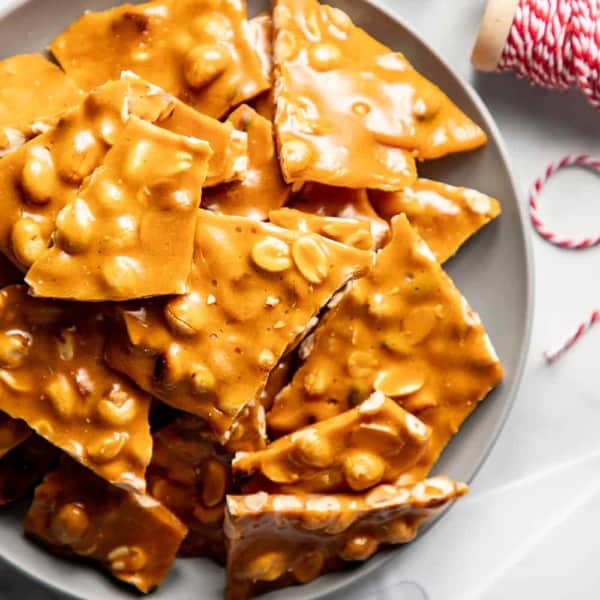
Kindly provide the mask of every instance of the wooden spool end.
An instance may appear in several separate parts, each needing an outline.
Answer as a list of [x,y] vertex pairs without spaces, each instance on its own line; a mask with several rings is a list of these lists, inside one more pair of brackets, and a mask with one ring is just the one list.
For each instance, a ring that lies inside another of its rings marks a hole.
[[484,71],[492,71],[496,70],[509,34],[515,15],[519,0],[488,0],[471,58],[472,64],[478,69]]

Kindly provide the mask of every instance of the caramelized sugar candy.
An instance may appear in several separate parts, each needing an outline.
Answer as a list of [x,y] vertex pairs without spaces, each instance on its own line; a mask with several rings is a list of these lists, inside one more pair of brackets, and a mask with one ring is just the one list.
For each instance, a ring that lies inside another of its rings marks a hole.
[[39,54],[16,55],[0,62],[0,157],[16,148],[26,140],[38,132],[38,122],[51,118],[80,102],[83,95],[72,80],[59,68]]
[[34,500],[24,519],[24,528],[28,534],[58,554],[68,556],[77,556],[99,563],[115,577],[134,586],[143,592],[148,592],[160,584],[168,573],[181,543],[187,531],[185,526],[166,508],[150,496],[126,492],[111,485],[68,458],[63,458],[58,469],[47,475],[43,482],[36,490]]
[[29,494],[58,460],[60,452],[43,438],[30,431],[30,436],[0,458],[0,507],[22,499]]
[[348,219],[311,214],[288,208],[283,208],[269,212],[270,222],[281,227],[311,233],[317,233],[332,240],[364,250],[372,249],[374,244],[370,226],[368,222],[361,220]]
[[[230,429],[229,437],[225,445],[227,452],[233,455],[237,452],[253,452],[261,450],[267,446],[266,417],[265,407],[262,402],[262,394],[260,399],[254,399],[241,410]],[[270,376],[264,389],[267,390],[271,381]]]
[[0,411],[0,460],[9,452],[20,444],[32,435],[32,431],[22,420],[14,419],[4,412]]
[[120,136],[131,114],[155,122],[162,128],[178,133],[195,133],[206,139],[216,149],[209,166],[212,170],[213,184],[236,176],[245,161],[245,143],[232,134],[231,126],[221,124],[185,107],[168,95],[140,80],[127,75],[123,80],[110,82],[89,93],[81,105],[65,114],[52,129],[26,144],[0,162],[0,191],[3,197],[3,210],[0,216],[0,248],[21,270],[26,270],[43,252],[48,246],[58,212],[76,197],[81,183],[101,164],[110,148]]
[[180,548],[180,554],[187,556],[209,556],[225,563],[225,541],[223,531],[223,523],[225,507],[225,494],[232,492],[230,461],[222,447],[217,444],[213,436],[201,419],[192,415],[182,415],[169,425],[154,433],[154,447],[152,460],[147,473],[148,488],[151,495],[175,514],[190,529]]
[[208,141],[213,152],[209,160],[207,176],[203,187],[207,187],[231,181],[241,180],[245,179],[248,162],[248,137],[246,133],[235,128],[231,122],[221,122],[197,111],[155,85],[150,84],[131,72],[123,72],[121,78],[129,84],[129,109],[131,113],[147,121],[153,122],[162,128],[178,134]]
[[249,36],[253,47],[259,59],[264,77],[271,82],[273,74],[273,27],[271,13],[262,13],[249,20]]
[[196,232],[196,248],[188,294],[171,299],[136,304],[118,309],[125,332],[111,336],[106,353],[109,364],[127,374],[143,388],[170,405],[205,418],[222,441],[226,441],[234,419],[249,402],[260,397],[269,376],[281,357],[299,342],[323,306],[352,277],[364,274],[372,262],[372,253],[355,249],[316,235],[287,230],[242,217],[223,216],[201,209]]
[[302,188],[291,200],[287,205],[288,208],[325,217],[335,217],[363,221],[369,224],[374,244],[378,248],[384,247],[390,236],[390,229],[388,223],[377,214],[371,205],[366,189],[356,190],[312,183],[307,183]]
[[228,540],[227,581],[226,600],[245,600],[253,596],[296,583],[307,583],[322,574],[343,568],[346,563],[368,560],[381,546],[408,543],[415,537],[420,526],[467,492],[467,486],[440,477],[426,480],[411,486],[381,485],[364,494],[344,495],[269,495],[264,492],[243,496],[228,496],[225,523],[225,530]]
[[490,221],[500,215],[501,207],[497,200],[471,189],[451,186],[447,184],[426,179],[418,179],[416,183],[398,192],[384,192],[373,190],[369,192],[370,199],[378,213],[387,220],[400,213],[404,213],[413,227],[426,242],[440,263],[444,262],[452,256],[464,242]]
[[289,197],[290,187],[283,181],[276,153],[271,122],[261,116],[246,104],[238,108],[227,119],[237,130],[248,133],[248,170],[243,181],[226,184],[203,192],[203,206],[217,212],[233,215],[245,216],[259,220],[267,219],[270,210],[281,207]]
[[443,271],[426,245],[411,228],[405,216],[401,215],[392,221],[393,239],[377,256],[375,267],[366,277],[353,283],[348,293],[321,321],[310,344],[308,357],[289,385],[280,393],[268,415],[269,434],[274,437],[293,432],[299,428],[339,415],[364,399],[375,389],[394,399],[434,431],[427,451],[411,474],[416,480],[427,474],[447,442],[477,405],[502,378],[502,368],[480,321]]
[[109,369],[102,360],[104,341],[104,325],[99,316],[79,305],[46,301],[28,296],[25,286],[12,286],[0,291],[0,409],[16,419],[22,419],[36,432],[112,483],[138,491],[145,490],[144,472],[151,457],[152,444],[148,422],[150,397],[140,391],[121,375]]
[[269,88],[270,84],[262,71],[260,61],[248,38],[245,3],[235,0],[165,0],[136,5],[127,4],[99,13],[85,13],[54,40],[50,49],[66,72],[83,88],[88,90],[112,79],[117,79],[123,70],[131,70],[155,84],[160,86],[194,108],[210,116],[220,118],[232,108]]
[[53,246],[43,252],[32,265],[25,277],[35,296],[83,300],[123,300],[160,295],[185,293],[193,255],[195,229],[202,188],[211,151],[207,142],[174,134],[132,116],[121,134],[107,154],[103,163],[83,184],[74,200],[65,206],[57,216]]
[[431,435],[431,429],[380,392],[376,392],[357,407],[331,418],[283,437],[271,444],[263,451],[237,454],[232,465],[236,477],[255,475],[248,485],[248,489],[266,489],[261,486],[266,482],[266,488],[285,493],[320,492],[360,492],[382,483],[395,482],[402,474],[415,466],[426,451]]
[[275,33],[274,53],[276,82],[275,91],[277,110],[275,121],[284,176],[288,182],[313,181],[345,187],[397,190],[414,182],[416,173],[413,157],[423,160],[441,157],[449,153],[474,149],[486,143],[485,133],[455,106],[440,89],[418,73],[401,53],[393,52],[353,24],[347,15],[338,9],[321,5],[315,0],[275,0],[273,14]]

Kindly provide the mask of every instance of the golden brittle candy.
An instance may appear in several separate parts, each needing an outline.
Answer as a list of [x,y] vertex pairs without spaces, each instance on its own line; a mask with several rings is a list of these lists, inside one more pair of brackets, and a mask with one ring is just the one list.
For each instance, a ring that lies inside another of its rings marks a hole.
[[307,583],[322,574],[343,568],[346,563],[368,560],[381,546],[409,543],[415,537],[420,526],[467,492],[467,485],[439,477],[422,481],[412,486],[381,485],[364,494],[356,495],[269,495],[263,492],[244,496],[228,496],[225,526],[228,543],[226,599],[231,600],[246,600],[253,596],[296,583]]
[[223,531],[223,523],[225,507],[225,494],[232,491],[229,459],[200,418],[190,415],[182,415],[173,422],[153,434],[154,446],[152,461],[148,469],[147,476],[149,493],[171,511],[187,526],[189,531],[180,548],[180,554],[187,556],[211,556],[221,562],[225,562],[225,543]]
[[[266,429],[266,415],[261,394],[261,399],[253,400],[242,409],[236,418],[230,430],[228,440],[225,446],[226,451],[232,455],[238,452],[254,452],[264,449],[268,444]],[[272,379],[271,375],[264,389],[267,390]],[[277,367],[270,373],[272,374],[276,372]]]
[[0,458],[0,507],[22,499],[30,493],[57,461],[59,457],[59,451],[44,439],[28,430],[30,434],[26,439]]
[[307,213],[328,217],[333,217],[363,221],[369,224],[374,244],[377,248],[381,248],[389,240],[390,232],[388,223],[378,215],[372,207],[366,190],[362,189],[355,190],[312,183],[306,183],[286,206],[291,209],[295,209]]
[[51,118],[80,102],[83,95],[72,80],[59,68],[39,54],[16,55],[0,62],[0,157],[15,148],[37,132],[37,122]]
[[43,482],[36,490],[34,500],[25,517],[24,524],[25,531],[50,549],[61,555],[82,557],[88,560],[98,562],[115,577],[136,587],[143,592],[148,592],[161,583],[171,566],[181,542],[186,533],[186,528],[171,512],[150,496],[127,492],[110,485],[89,471],[65,457],[58,468],[46,476]]
[[273,72],[273,27],[271,13],[262,13],[249,20],[249,36],[253,47],[260,61],[263,74],[267,80],[271,81]]
[[232,181],[245,179],[248,162],[248,137],[245,132],[237,129],[229,122],[221,122],[197,111],[160,88],[143,80],[133,73],[125,71],[120,77],[129,84],[129,110],[132,114],[175,133],[208,141],[213,152],[209,160],[205,187]]
[[415,184],[397,192],[384,192],[373,190],[369,192],[370,199],[378,213],[387,220],[400,213],[404,213],[411,224],[428,245],[440,263],[444,262],[456,253],[462,244],[486,224],[500,214],[501,208],[497,200],[471,189],[451,186],[443,183],[420,178]]
[[32,433],[31,429],[22,421],[11,417],[5,413],[0,411],[0,460],[9,452],[28,438]]
[[226,214],[245,216],[260,220],[266,219],[270,210],[278,208],[286,202],[290,192],[289,186],[283,181],[276,153],[271,122],[261,116],[247,105],[242,105],[229,116],[228,121],[238,130],[248,134],[248,167],[245,177],[242,181],[227,184],[203,191],[203,206],[214,211]]
[[150,398],[135,387],[123,376],[111,370],[103,363],[104,325],[98,315],[73,304],[53,302],[32,298],[24,286],[12,286],[0,291],[0,409],[16,419],[23,419],[32,429],[112,483],[138,491],[145,490],[144,472],[151,457],[152,444],[148,422]]
[[[279,439],[262,451],[237,454],[232,464],[234,476],[259,475],[257,485],[266,480],[268,487],[286,493],[363,491],[379,484],[395,482],[402,474],[415,466],[426,450],[431,436],[431,430],[414,416],[377,391],[358,406],[339,415],[297,431]],[[313,385],[318,386],[322,383],[314,380]],[[254,487],[251,480],[248,486]]]
[[327,314],[316,329],[305,353],[306,360],[289,385],[279,394],[267,418],[269,433],[275,436],[290,433],[301,427],[333,417],[362,401],[375,389],[394,399],[433,430],[431,443],[413,474],[418,479],[428,472],[447,442],[477,405],[502,378],[502,368],[480,321],[443,271],[427,246],[411,228],[405,215],[393,219],[393,239],[378,255],[375,266],[366,277],[353,283],[348,293]]
[[332,240],[361,249],[372,249],[374,244],[370,224],[364,220],[348,219],[318,215],[287,208],[283,208],[269,212],[269,221],[275,225],[308,233],[317,233]]
[[123,70],[131,70],[174,95],[194,108],[211,116],[220,117],[233,107],[255,96],[270,86],[261,69],[260,61],[248,38],[245,4],[236,0],[165,0],[136,5],[127,4],[102,12],[85,14],[67,28],[51,45],[51,51],[65,70],[83,89],[90,89],[112,79],[117,79]]
[[245,170],[246,156],[246,141],[240,132],[235,134],[231,125],[222,124],[190,109],[167,94],[139,79],[127,73],[122,80],[110,82],[90,92],[80,106],[67,112],[53,128],[18,149],[0,162],[0,190],[3,200],[3,210],[0,216],[0,250],[24,271],[48,246],[58,212],[75,198],[81,184],[102,162],[107,152],[120,136],[131,114],[155,122],[162,128],[187,135],[192,132],[207,140],[214,150],[209,166],[213,183],[240,177]]
[[273,13],[275,36],[274,50],[277,112],[275,120],[283,172],[287,181],[313,181],[346,187],[397,190],[414,182],[416,174],[413,158],[428,159],[481,146],[487,140],[484,132],[455,106],[436,86],[420,75],[400,53],[393,52],[353,24],[342,10],[319,4],[316,0],[276,0]]
[[132,116],[100,167],[84,183],[74,199],[57,214],[53,246],[43,252],[35,261],[27,273],[26,280],[36,296],[85,300],[123,300],[160,295],[185,293],[190,272],[194,243],[194,236],[202,185],[205,179],[211,150],[207,142],[174,134]]
[[259,398],[269,376],[283,354],[292,349],[314,323],[315,317],[331,297],[351,278],[364,273],[372,264],[372,253],[333,242],[315,234],[304,234],[242,217],[223,216],[201,209],[196,234],[196,249],[188,294],[171,299],[147,302],[119,309],[125,331],[119,335],[116,330],[107,347],[107,358],[113,367],[127,374],[143,388],[170,405],[205,418],[223,442],[235,417],[251,401]]

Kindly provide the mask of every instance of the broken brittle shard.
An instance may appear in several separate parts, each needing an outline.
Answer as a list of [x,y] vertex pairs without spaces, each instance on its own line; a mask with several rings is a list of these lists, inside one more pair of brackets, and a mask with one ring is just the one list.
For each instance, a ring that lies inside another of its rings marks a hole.
[[298,430],[271,443],[266,449],[256,452],[242,452],[237,454],[232,464],[234,474],[237,478],[254,476],[246,487],[250,489],[270,489],[284,493],[327,492],[354,492],[363,491],[382,483],[392,483],[416,465],[426,451],[432,434],[431,429],[392,400],[377,391],[358,406],[339,415]]
[[145,468],[150,461],[152,448],[148,418],[150,397],[134,386],[124,376],[109,369],[102,360],[105,337],[104,324],[100,314],[71,303],[59,303],[30,297],[24,286],[11,286],[0,291],[0,409],[15,419],[21,419],[36,432],[111,483],[140,492],[145,489]]
[[396,190],[413,183],[416,178],[415,159],[430,159],[482,146],[486,140],[486,134],[460,110],[440,89],[417,72],[400,52],[393,52],[355,25],[343,11],[312,0],[277,0],[274,4],[273,18],[275,34],[274,50],[275,72],[276,127],[284,176],[288,182],[312,181],[345,187]]
[[245,4],[236,0],[158,0],[138,5],[127,4],[99,13],[88,12],[73,23],[52,42],[50,49],[64,70],[83,88],[88,90],[118,77],[123,70],[130,70],[174,95],[197,110],[214,117],[222,117],[228,110],[268,89],[270,84],[262,69],[261,64],[248,36]]
[[37,487],[33,502],[24,519],[24,528],[28,534],[58,554],[78,557],[99,563],[114,576],[144,592],[149,592],[161,583],[169,571],[181,543],[187,531],[185,526],[166,508],[150,496],[128,492],[110,485],[93,473],[64,456],[58,468],[47,475],[41,485]]
[[433,518],[452,502],[467,493],[467,486],[441,477],[421,481],[411,486],[381,485],[363,494],[313,494],[293,495],[258,493],[250,495],[228,496],[225,529],[228,542],[226,600],[244,600],[291,584],[306,583],[325,573],[341,569],[348,563],[365,561],[382,547],[410,542],[424,523]]
[[182,135],[196,135],[207,141],[214,150],[207,169],[213,184],[241,177],[241,173],[245,172],[246,152],[246,140],[243,133],[234,134],[231,124],[222,124],[185,106],[168,94],[132,75],[125,75],[121,80],[110,82],[90,92],[80,105],[64,114],[52,128],[4,158],[0,164],[0,192],[3,198],[3,210],[0,216],[0,250],[16,265],[25,272],[48,247],[55,227],[57,214],[75,198],[83,181],[99,167],[124,130],[131,115],[156,123],[158,127]]
[[57,214],[53,245],[42,252],[29,269],[26,279],[34,295],[83,301],[124,300],[160,295],[185,293],[192,260],[197,214],[211,150],[208,142],[175,134],[132,116],[120,135],[106,155],[102,165],[92,173],[79,190],[76,197]]
[[26,140],[38,133],[46,126],[46,122],[55,119],[59,114],[81,102],[84,95],[74,82],[58,67],[39,54],[27,54],[14,56],[0,61],[0,157],[15,149]]
[[461,246],[480,229],[500,214],[501,208],[497,200],[475,190],[420,178],[414,184],[396,192],[369,191],[369,197],[376,211],[385,219],[390,220],[396,215],[404,213],[411,224],[428,245],[441,264],[454,255]]
[[203,192],[203,206],[216,212],[232,215],[245,216],[259,220],[266,219],[270,210],[280,208],[289,197],[290,187],[283,180],[276,152],[274,136],[271,123],[247,105],[242,105],[230,114],[226,122],[232,124],[236,130],[247,135],[248,153],[248,164],[244,179],[214,187]]
[[271,372],[283,355],[293,349],[316,322],[316,317],[332,296],[352,278],[364,274],[372,264],[372,253],[334,242],[318,235],[289,230],[241,217],[224,216],[201,210],[196,231],[196,246],[189,293],[169,300],[151,301],[118,308],[119,326],[115,327],[106,351],[107,360],[115,368],[129,375],[141,387],[172,406],[198,415],[206,419],[222,441],[226,441],[235,418],[246,405],[260,398]]
[[303,355],[306,360],[295,374],[290,384],[280,392],[267,416],[269,434],[276,437],[340,414],[359,403],[376,390],[390,397],[432,429],[433,433],[427,451],[410,473],[413,480],[427,474],[450,438],[457,432],[461,424],[502,377],[502,367],[478,316],[472,311],[439,264],[427,246],[410,226],[405,215],[393,219],[393,236],[391,242],[378,254],[375,266],[367,276],[354,282],[345,296],[324,317],[306,344]]
[[180,416],[171,423],[153,433],[154,447],[152,460],[148,468],[147,476],[149,493],[177,516],[189,529],[180,549],[180,554],[187,556],[208,556],[225,563],[225,539],[223,531],[223,523],[225,508],[225,495],[233,490],[232,483],[230,461],[224,450],[216,441],[214,436],[200,418],[189,414]]

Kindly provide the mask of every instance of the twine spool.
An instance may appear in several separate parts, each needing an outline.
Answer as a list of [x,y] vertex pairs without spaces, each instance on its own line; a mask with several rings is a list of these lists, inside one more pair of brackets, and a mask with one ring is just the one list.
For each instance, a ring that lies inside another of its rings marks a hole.
[[[483,71],[512,71],[535,84],[560,91],[576,87],[584,93],[592,106],[600,111],[600,0],[488,0],[478,36],[472,54],[472,65]],[[586,168],[600,173],[600,161],[586,155],[567,155],[555,163],[548,165],[544,172],[533,184],[528,203],[531,223],[542,239],[563,249],[580,250],[600,245],[600,236],[573,238],[559,234],[546,226],[539,212],[539,198],[546,181],[559,170],[573,166]],[[600,310],[594,310],[563,343],[553,350],[544,352],[543,357],[550,364],[559,359],[577,343],[587,331],[600,321]]]
[[512,71],[538,85],[564,92],[571,88],[579,88],[593,106],[600,111],[600,0],[489,0],[484,15],[472,56],[473,66],[484,71]]

